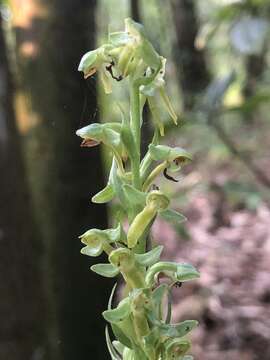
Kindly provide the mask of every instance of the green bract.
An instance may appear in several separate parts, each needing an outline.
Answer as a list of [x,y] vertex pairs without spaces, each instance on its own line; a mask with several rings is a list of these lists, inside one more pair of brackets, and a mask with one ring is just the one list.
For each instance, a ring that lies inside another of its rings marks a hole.
[[[111,340],[107,326],[105,331],[108,350],[113,360],[192,360],[191,356],[185,354],[190,348],[190,341],[185,337],[198,323],[194,320],[188,320],[175,324],[171,324],[171,292],[173,285],[199,278],[199,273],[192,265],[184,263],[176,263],[160,259],[165,244],[156,246],[150,236],[151,227],[157,217],[178,224],[186,219],[183,215],[170,208],[170,200],[166,194],[155,185],[155,178],[163,172],[167,179],[175,181],[166,171],[179,171],[183,165],[192,160],[190,153],[179,147],[171,147],[159,144],[159,136],[164,134],[161,105],[177,125],[177,115],[173,109],[165,90],[165,71],[166,59],[159,55],[146,37],[143,26],[128,18],[125,22],[125,31],[109,33],[108,42],[95,50],[90,51],[83,56],[78,69],[84,73],[85,78],[99,72],[106,93],[111,92],[111,82],[128,78],[130,95],[130,113],[126,114],[119,105],[121,121],[116,123],[108,122],[89,124],[76,132],[83,140],[82,147],[91,147],[102,143],[113,155],[111,168],[106,187],[93,196],[92,201],[98,203],[104,203],[114,200],[121,206],[124,218],[122,223],[116,222],[114,229],[90,229],[79,237],[84,245],[81,253],[95,258],[105,252],[108,257],[108,262],[91,265],[91,270],[99,275],[111,278],[119,275],[123,278],[125,286],[121,299],[116,307],[112,309],[112,305],[116,284],[112,290],[107,310],[103,311],[103,316],[110,325],[115,339]],[[154,136],[145,157],[141,160],[141,131],[143,107],[147,100],[153,117],[154,129]],[[166,283],[159,284],[162,277],[166,277]]]

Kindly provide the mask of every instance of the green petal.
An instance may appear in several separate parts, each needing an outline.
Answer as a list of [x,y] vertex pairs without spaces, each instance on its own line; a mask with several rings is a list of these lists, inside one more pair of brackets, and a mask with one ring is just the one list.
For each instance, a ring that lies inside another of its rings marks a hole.
[[155,127],[158,128],[161,136],[164,136],[164,125],[160,116],[160,110],[155,99],[148,97],[148,100],[149,108],[152,114],[152,117]]
[[182,282],[192,280],[198,278],[200,275],[198,271],[190,264],[182,263],[178,264],[173,262],[167,261],[160,261],[149,268],[146,275],[145,279],[147,286],[152,287],[155,282],[156,278],[160,272],[165,273],[167,277],[168,277],[174,282],[180,281]]
[[160,87],[159,92],[162,99],[165,107],[167,111],[173,120],[173,121],[177,126],[177,116],[173,108],[168,96],[167,95],[164,89],[164,87]]
[[85,255],[95,257],[100,256],[103,251],[102,244],[99,244],[101,245],[97,247],[93,247],[86,245],[88,246],[83,247],[80,252]]
[[161,253],[164,247],[162,246],[158,246],[146,253],[142,254],[135,254],[135,259],[140,265],[145,266],[150,266],[154,264],[158,261],[159,261]]
[[110,201],[114,198],[115,194],[114,190],[112,185],[108,184],[105,188],[92,197],[92,199],[91,199],[93,203],[106,203]]
[[111,79],[107,73],[104,69],[101,69],[100,73],[100,77],[104,90],[105,94],[109,94],[112,93],[112,84]]
[[171,147],[164,145],[156,145],[150,144],[149,147],[149,153],[153,160],[158,161],[166,161],[171,162],[180,159],[179,161],[183,160],[187,160],[191,161],[192,159],[192,155],[184,149],[179,147]]
[[122,242],[126,243],[126,233],[125,233],[121,224],[120,222],[117,227],[113,229],[110,229],[104,230],[106,233],[108,237],[108,241],[111,242]]
[[87,70],[93,66],[94,66],[96,61],[98,57],[98,50],[96,49],[97,50],[90,51],[83,55],[83,56],[81,59],[80,63],[78,67],[78,71],[82,71],[85,73],[87,73]]
[[96,273],[102,276],[110,278],[117,276],[119,273],[119,271],[117,267],[116,267],[111,264],[96,264],[92,266],[91,265],[91,270]]
[[177,280],[183,282],[195,279],[200,277],[200,273],[190,264],[182,263],[184,264],[178,264],[177,267],[176,276]]

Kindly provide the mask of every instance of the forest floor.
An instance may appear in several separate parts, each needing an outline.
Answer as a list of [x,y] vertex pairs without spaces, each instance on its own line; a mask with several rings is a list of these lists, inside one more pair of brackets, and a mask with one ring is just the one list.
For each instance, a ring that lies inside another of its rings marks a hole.
[[[210,175],[212,182],[207,190],[195,186],[193,190],[189,191],[188,200],[179,210],[189,219],[182,227],[174,228],[162,221],[157,221],[154,227],[153,236],[158,243],[166,245],[163,256],[167,259],[191,263],[200,270],[201,276],[199,280],[183,284],[180,288],[173,288],[174,305],[173,317],[176,322],[185,319],[198,319],[201,323],[192,335],[193,342],[192,353],[196,359],[205,360],[270,360],[270,229],[269,224],[270,210],[264,201],[260,201],[253,209],[240,202],[231,203],[222,190],[225,183],[229,181],[228,177],[222,178],[222,172],[218,177]],[[179,207],[176,201],[175,206]]]

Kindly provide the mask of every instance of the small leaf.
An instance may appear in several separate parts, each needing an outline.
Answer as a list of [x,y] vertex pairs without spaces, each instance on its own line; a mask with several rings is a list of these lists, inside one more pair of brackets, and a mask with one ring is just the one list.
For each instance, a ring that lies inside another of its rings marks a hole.
[[129,298],[125,298],[125,299],[121,301],[115,309],[109,310],[104,311],[102,314],[105,319],[106,320],[111,323],[116,323],[116,324],[124,320],[129,315],[131,311],[130,306],[130,300]]
[[96,273],[102,276],[111,278],[116,276],[120,273],[119,272],[118,268],[111,264],[94,264],[96,265],[91,266],[91,270]]
[[185,216],[174,210],[170,209],[165,209],[167,210],[160,211],[159,215],[165,220],[169,222],[173,222],[174,223],[179,224],[186,221],[187,220]]
[[106,203],[110,201],[114,198],[115,194],[113,187],[111,184],[108,184],[105,188],[92,197],[92,202],[95,203]]
[[200,273],[190,264],[182,263],[183,264],[178,264],[177,267],[176,276],[177,280],[183,282],[195,279],[200,277]]
[[163,249],[163,246],[158,246],[146,253],[142,254],[135,254],[135,259],[140,265],[148,267],[154,264],[158,261],[159,261],[161,253]]

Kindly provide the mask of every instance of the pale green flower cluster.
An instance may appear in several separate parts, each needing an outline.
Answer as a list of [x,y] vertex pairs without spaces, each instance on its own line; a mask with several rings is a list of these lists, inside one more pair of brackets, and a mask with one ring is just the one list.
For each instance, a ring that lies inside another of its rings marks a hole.
[[[181,222],[185,219],[183,215],[169,208],[171,199],[155,185],[156,177],[163,173],[168,180],[178,181],[166,172],[179,172],[184,164],[192,160],[191,155],[183,148],[159,145],[159,137],[164,135],[164,126],[159,114],[161,105],[177,125],[177,117],[166,93],[164,77],[166,60],[157,53],[146,37],[142,26],[129,18],[125,21],[125,31],[110,33],[106,44],[85,54],[80,63],[79,68],[86,78],[98,72],[101,78],[106,93],[111,93],[111,82],[128,78],[130,93],[130,114],[121,113],[121,121],[117,123],[95,123],[78,130],[76,134],[83,139],[82,145],[91,147],[103,143],[111,151],[113,158],[107,186],[92,198],[92,202],[105,203],[114,200],[120,203],[129,225],[127,232],[121,223],[115,224],[115,228],[102,230],[98,229],[89,229],[80,238],[85,247],[80,251],[85,255],[97,257],[104,252],[108,255],[108,263],[92,265],[91,270],[102,276],[114,277],[120,274],[125,282],[125,289],[123,297],[116,308],[112,308],[112,301],[115,289],[113,288],[108,307],[102,314],[110,324],[115,338],[112,342],[106,327],[106,338],[109,351],[113,360],[162,360],[179,359],[189,360],[193,358],[185,353],[190,349],[190,341],[185,337],[198,323],[194,320],[187,320],[177,324],[171,324],[171,311],[170,294],[173,286],[200,277],[198,272],[191,264],[170,262],[159,260],[164,246],[153,246],[149,235],[151,227],[157,216],[169,221]],[[153,139],[145,156],[141,159],[140,147],[141,137],[142,109],[147,101],[152,114],[154,129]],[[160,277],[166,278],[166,282],[160,283]]]

